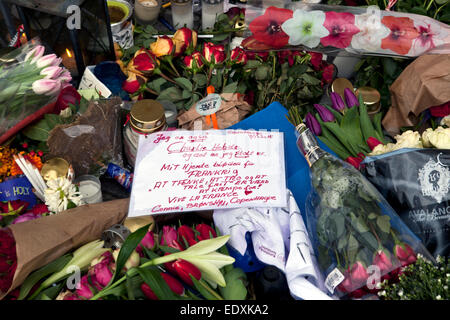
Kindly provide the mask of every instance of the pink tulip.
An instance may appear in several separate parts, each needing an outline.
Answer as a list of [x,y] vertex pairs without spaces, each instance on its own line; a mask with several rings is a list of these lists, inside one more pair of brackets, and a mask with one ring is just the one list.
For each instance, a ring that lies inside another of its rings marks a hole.
[[54,54],[51,54],[40,57],[36,62],[36,64],[38,68],[44,68],[48,66],[52,66],[58,61],[58,57]]
[[391,261],[388,255],[382,250],[378,250],[375,255],[374,257],[373,264],[379,267],[380,269],[381,275],[385,274],[391,271],[393,266]]
[[140,243],[140,245],[148,249],[153,250],[154,250],[156,246],[155,239],[155,235],[152,231],[148,231]]
[[61,88],[61,83],[59,80],[47,79],[36,80],[32,85],[32,88],[35,93],[39,95],[45,94],[46,95],[51,96],[57,93]]
[[40,73],[40,74],[45,76],[45,79],[54,79],[56,80],[63,70],[61,67],[55,66],[51,66],[44,68]]
[[99,263],[93,267],[93,272],[95,276],[95,281],[92,282],[97,282],[102,288],[108,285],[113,275],[113,274],[110,268],[109,264],[103,263]]
[[65,82],[70,82],[72,79],[72,77],[69,71],[67,70],[66,70],[62,72],[58,78],[60,81]]
[[180,250],[184,250],[184,249],[179,242],[178,244],[177,237],[177,230],[172,227],[168,226],[164,226],[163,229],[160,245],[172,247]]
[[35,63],[38,59],[42,57],[45,51],[45,47],[40,45],[38,45],[29,52],[25,57],[25,61],[28,61],[31,57],[31,63]]
[[40,215],[35,215],[34,213],[30,212],[21,215],[15,219],[14,220],[12,223],[13,224],[21,223],[24,222],[36,219],[40,217]]

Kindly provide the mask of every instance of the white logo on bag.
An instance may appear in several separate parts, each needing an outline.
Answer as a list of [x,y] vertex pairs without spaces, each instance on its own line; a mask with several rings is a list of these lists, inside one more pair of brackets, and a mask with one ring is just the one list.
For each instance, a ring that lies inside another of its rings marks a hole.
[[425,196],[429,196],[434,198],[439,204],[443,199],[449,191],[450,177],[450,169],[442,165],[442,164],[439,160],[439,155],[438,157],[438,162],[430,160],[425,164],[423,168],[419,170],[418,178],[421,188],[422,194]]

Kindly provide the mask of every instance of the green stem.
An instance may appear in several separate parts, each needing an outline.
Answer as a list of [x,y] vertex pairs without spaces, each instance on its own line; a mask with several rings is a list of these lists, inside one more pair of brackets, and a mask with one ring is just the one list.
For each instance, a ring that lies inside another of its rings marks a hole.
[[446,2],[446,3],[439,7],[436,11],[433,17],[435,19],[436,19],[439,12],[442,8],[446,6],[449,2]]
[[170,57],[167,59],[170,66],[177,76],[177,77],[181,77],[178,71],[173,64],[172,57]]
[[434,1],[435,0],[430,0],[430,2],[426,8],[427,12],[429,10]]

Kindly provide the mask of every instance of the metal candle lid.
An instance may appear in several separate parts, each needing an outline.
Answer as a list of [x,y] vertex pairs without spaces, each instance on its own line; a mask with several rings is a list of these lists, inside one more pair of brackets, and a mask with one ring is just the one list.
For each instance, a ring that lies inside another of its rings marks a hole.
[[333,82],[331,86],[331,91],[337,93],[344,99],[344,92],[345,88],[349,88],[352,92],[354,92],[354,88],[352,84],[348,79],[344,78],[336,78]]
[[164,107],[158,101],[150,99],[144,99],[136,102],[132,107],[130,113],[130,124],[136,129],[145,133],[150,133],[158,130],[162,128],[166,123]]
[[369,112],[373,112],[379,109],[380,107],[380,101],[381,97],[379,92],[375,88],[369,87],[365,86],[367,87],[361,87],[357,89],[355,94],[358,97],[360,93],[364,102],[367,106]]
[[70,164],[64,159],[62,158],[53,158],[51,159],[50,159],[44,163],[41,169],[41,174],[43,178],[47,181],[49,180],[67,176]]

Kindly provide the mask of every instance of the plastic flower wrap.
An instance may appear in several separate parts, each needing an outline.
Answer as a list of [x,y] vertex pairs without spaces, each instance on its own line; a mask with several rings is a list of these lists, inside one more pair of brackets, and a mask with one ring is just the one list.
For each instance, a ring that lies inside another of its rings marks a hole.
[[248,50],[277,49],[294,46],[300,46],[329,53],[335,53],[343,49],[351,54],[362,54],[417,57],[424,54],[435,53],[441,54],[449,52],[448,46],[450,42],[450,27],[445,24],[431,18],[421,15],[381,10],[376,6],[370,6],[366,8],[320,5],[294,2],[286,4],[286,8],[280,8],[272,6],[266,8],[250,7],[246,8],[246,22],[249,27],[248,38],[243,41],[243,46]]
[[341,297],[345,295],[355,298],[359,298],[374,292],[384,279],[391,276],[400,268],[415,262],[417,253],[421,253],[433,259],[419,239],[404,223],[375,187],[356,169],[349,164],[320,149],[314,136],[303,123],[297,126],[297,145],[310,166],[310,175],[313,188],[306,201],[306,215],[307,227],[318,258],[319,267],[324,274],[325,284],[330,293]]
[[59,93],[72,79],[70,73],[63,67],[59,66],[62,60],[54,54],[44,55],[45,48],[34,41],[2,57],[0,64],[0,138],[4,135],[12,128],[20,122],[40,109],[56,99]]

